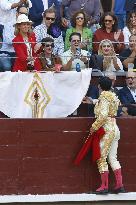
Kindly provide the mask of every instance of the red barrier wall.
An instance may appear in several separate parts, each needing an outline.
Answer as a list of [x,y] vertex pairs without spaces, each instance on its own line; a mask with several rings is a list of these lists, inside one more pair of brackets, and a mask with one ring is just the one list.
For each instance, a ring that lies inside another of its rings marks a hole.
[[[67,118],[63,119],[0,119],[0,190],[0,194],[39,194],[62,193],[83,193],[95,190],[100,181],[98,172],[95,165],[91,164],[89,156],[83,161],[79,167],[74,166],[73,161],[83,141],[83,137],[87,136],[90,124],[91,124],[93,119],[89,118]],[[123,168],[123,172],[124,184],[127,191],[136,191],[136,179],[135,175],[136,171],[136,136],[135,132],[136,118],[119,118],[118,122],[121,132],[121,138],[119,146],[119,159]],[[113,176],[111,173],[110,177],[110,181],[113,187]]]

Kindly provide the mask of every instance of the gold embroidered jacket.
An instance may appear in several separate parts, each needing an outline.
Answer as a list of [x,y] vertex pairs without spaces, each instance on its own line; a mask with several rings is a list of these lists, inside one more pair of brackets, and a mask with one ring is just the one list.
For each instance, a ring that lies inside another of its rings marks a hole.
[[114,93],[110,91],[103,91],[100,96],[97,103],[96,104],[94,110],[95,115],[96,119],[94,123],[93,122],[92,127],[94,130],[98,130],[101,126],[105,125],[108,120],[116,116],[117,114],[118,107],[120,102],[118,98],[115,93]]

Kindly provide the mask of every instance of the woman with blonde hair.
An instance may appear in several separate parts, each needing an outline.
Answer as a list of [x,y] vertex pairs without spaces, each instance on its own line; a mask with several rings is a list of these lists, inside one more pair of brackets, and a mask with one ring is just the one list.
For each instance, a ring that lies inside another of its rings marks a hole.
[[100,69],[102,71],[116,71],[123,70],[123,66],[120,60],[116,55],[115,50],[114,52],[114,47],[112,43],[109,39],[105,39],[100,42],[98,51],[98,55],[96,54],[93,55],[90,60],[90,67],[94,68],[95,69]]
[[34,48],[36,44],[36,38],[34,33],[30,31],[32,23],[25,14],[22,14],[18,16],[16,23],[16,25],[15,25],[17,29],[16,33],[16,37],[13,40],[13,45],[16,55],[16,57],[15,62],[13,67],[13,71],[19,71],[17,70],[24,71],[37,70],[41,70],[41,65],[38,58],[37,54],[34,52]]

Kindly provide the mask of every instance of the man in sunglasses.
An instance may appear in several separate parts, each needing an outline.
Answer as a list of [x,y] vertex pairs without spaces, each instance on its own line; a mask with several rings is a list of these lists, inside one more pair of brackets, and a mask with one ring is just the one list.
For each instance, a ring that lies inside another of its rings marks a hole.
[[76,70],[76,65],[79,64],[80,68],[83,69],[87,67],[88,65],[88,60],[87,56],[88,52],[86,50],[82,50],[80,47],[81,45],[81,34],[76,32],[74,32],[70,35],[69,40],[71,45],[70,49],[63,53],[61,57],[63,66],[64,71],[65,70]]
[[42,15],[45,10],[51,7],[54,7],[56,11],[57,15],[57,18],[60,18],[60,2],[57,0],[31,0],[32,4],[32,8],[30,9],[30,13],[29,17],[31,21],[32,20],[34,23],[34,27],[39,25],[41,24],[43,19],[43,15]]
[[[53,53],[56,55],[61,55],[64,51],[64,45],[63,38],[61,34],[61,30],[59,33],[58,31],[54,29],[57,25],[55,24],[56,14],[54,9],[52,8],[45,10],[43,14],[43,23],[40,25],[35,27],[34,32],[36,36],[36,39],[38,43],[41,42],[42,39],[48,37],[52,37],[54,40],[54,46]],[[52,36],[48,34],[48,31],[52,25],[54,26],[53,30],[54,32],[55,30],[55,35],[53,36],[52,34]],[[39,47],[41,46],[40,44]]]

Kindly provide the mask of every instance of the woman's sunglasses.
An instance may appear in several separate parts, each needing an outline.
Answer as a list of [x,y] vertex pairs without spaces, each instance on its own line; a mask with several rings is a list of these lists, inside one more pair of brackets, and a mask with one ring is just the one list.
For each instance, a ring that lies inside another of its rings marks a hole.
[[83,20],[85,19],[82,17],[76,17],[76,20],[80,20],[78,19]]
[[114,20],[111,20],[105,19],[104,22],[110,22],[110,23]]

